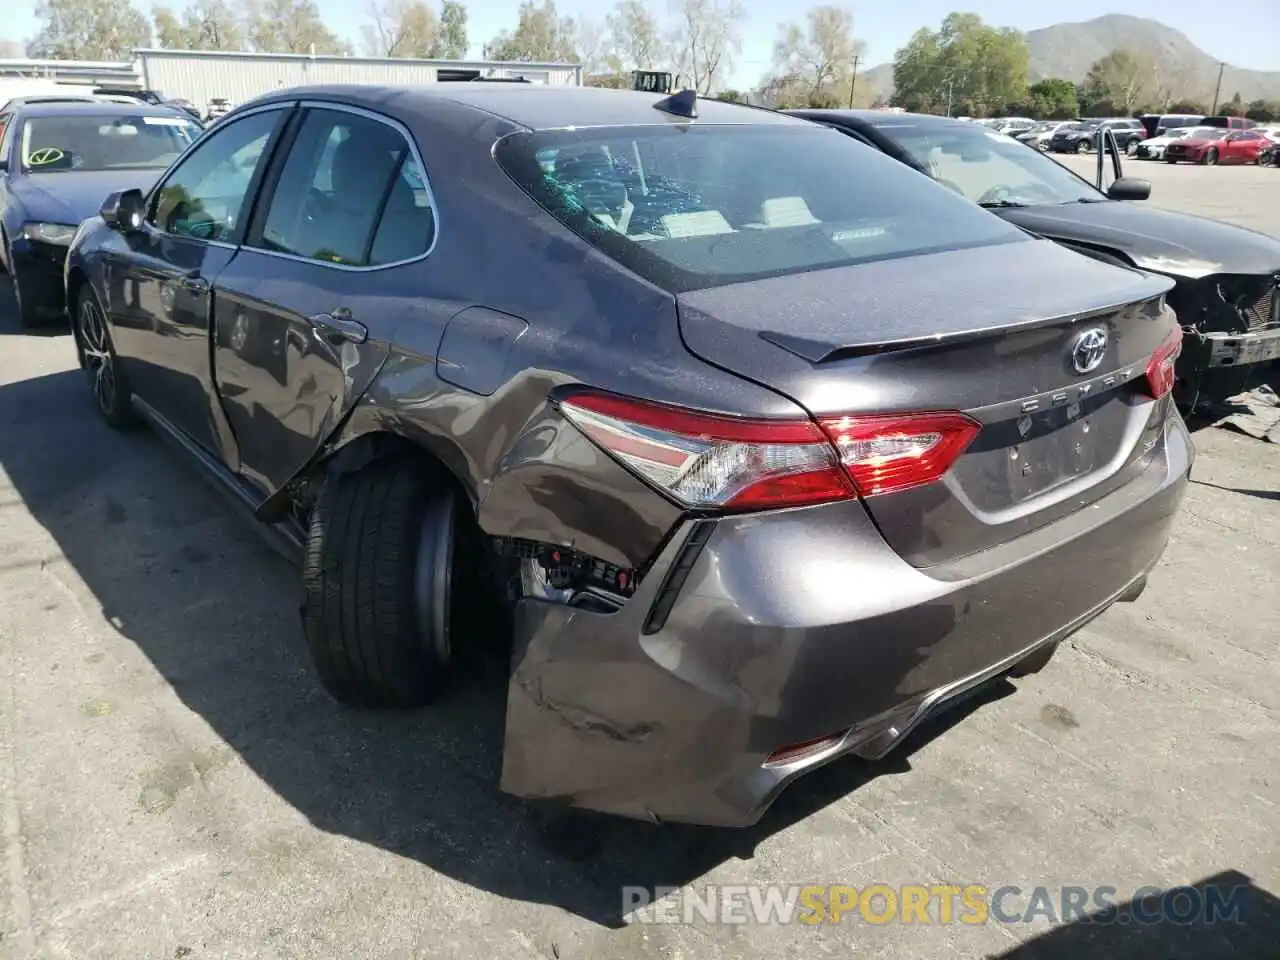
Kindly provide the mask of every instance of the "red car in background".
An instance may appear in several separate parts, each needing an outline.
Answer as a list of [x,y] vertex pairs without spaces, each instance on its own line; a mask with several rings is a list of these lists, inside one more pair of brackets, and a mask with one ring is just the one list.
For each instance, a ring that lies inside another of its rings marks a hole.
[[1221,163],[1241,163],[1256,164],[1260,151],[1270,145],[1271,141],[1261,133],[1253,129],[1235,130],[1225,128],[1213,131],[1201,130],[1195,135],[1171,142],[1165,149],[1165,159],[1167,163],[1193,162],[1209,165]]

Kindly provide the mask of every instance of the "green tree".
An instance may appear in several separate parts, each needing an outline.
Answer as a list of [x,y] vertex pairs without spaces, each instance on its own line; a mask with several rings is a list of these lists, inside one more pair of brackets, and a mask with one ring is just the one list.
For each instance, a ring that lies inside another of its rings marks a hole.
[[1268,123],[1280,118],[1280,101],[1268,101],[1260,99],[1250,102],[1244,116],[1259,122]]
[[1109,104],[1115,113],[1127,116],[1134,114],[1155,96],[1154,83],[1156,68],[1150,57],[1123,49],[1116,49],[1090,66],[1083,85],[1084,93],[1082,100],[1092,105]]
[[308,53],[338,55],[351,53],[351,45],[333,33],[324,23],[315,0],[246,0],[246,33],[249,49],[260,52]]
[[659,23],[648,6],[641,0],[619,0],[613,11],[606,16],[606,26],[609,32],[611,47],[618,59],[622,70],[652,70],[668,66],[670,62],[670,52]]
[[364,53],[374,57],[424,58],[433,55],[438,45],[440,26],[434,10],[421,0],[373,0],[368,7],[369,22],[362,27]]
[[1029,56],[1025,41],[1020,33],[1011,29],[986,26],[976,14],[952,13],[943,22],[939,31],[921,29],[894,56],[894,103],[909,109],[938,111],[958,106],[971,115],[982,116],[1022,97],[1026,92]]
[[747,103],[748,101],[744,93],[734,90],[722,90],[715,98],[727,102],[740,103]]
[[1027,103],[1033,116],[1046,119],[1068,119],[1078,116],[1080,108],[1076,86],[1072,81],[1059,78],[1047,78],[1031,85],[1027,92]]
[[747,14],[742,0],[671,0],[673,17],[670,39],[675,70],[681,78],[681,84],[708,96],[723,84],[741,50],[741,26]]
[[1203,102],[1192,100],[1180,100],[1173,103],[1168,110],[1169,113],[1193,115],[1208,115],[1209,111],[1209,106]]
[[501,32],[487,47],[487,59],[503,61],[576,63],[579,57],[577,48],[576,25],[572,17],[559,15],[554,0],[541,0],[540,4],[532,0],[522,0],[519,9],[517,26],[514,30]]
[[40,27],[28,46],[28,55],[39,58],[116,61],[132,59],[132,49],[149,46],[151,39],[151,29],[146,16],[125,0],[37,0],[35,14]]
[[243,50],[245,45],[245,33],[244,24],[239,12],[228,0],[198,0],[186,6],[180,17],[169,7],[158,6],[153,9],[152,16],[157,42],[166,49],[216,50]]
[[1246,112],[1246,107],[1242,100],[1240,93],[1238,91],[1230,101],[1220,104],[1218,108],[1218,113],[1224,116],[1243,117]]
[[443,0],[440,15],[440,27],[436,46],[430,55],[442,59],[459,60],[465,58],[468,48],[468,13],[465,5],[457,0]]
[[814,97],[852,75],[854,57],[865,52],[865,45],[853,37],[853,15],[849,10],[833,6],[817,6],[808,11],[804,28],[794,23],[779,25],[779,35],[774,46],[774,64],[782,74],[799,78],[807,83]]

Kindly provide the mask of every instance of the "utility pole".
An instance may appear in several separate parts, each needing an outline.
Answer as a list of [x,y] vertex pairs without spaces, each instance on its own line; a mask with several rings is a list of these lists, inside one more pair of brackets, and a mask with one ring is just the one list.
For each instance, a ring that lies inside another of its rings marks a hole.
[[953,99],[953,93],[954,81],[949,78],[947,89],[947,110],[946,115],[949,119],[952,115]]
[[860,57],[856,53],[853,58],[852,65],[851,84],[850,88],[849,109],[853,109],[854,103],[854,91],[856,84],[856,75]]
[[1219,71],[1213,99],[1213,104],[1210,113],[1212,115],[1216,115],[1220,95],[1225,63],[1220,62],[1219,67]]

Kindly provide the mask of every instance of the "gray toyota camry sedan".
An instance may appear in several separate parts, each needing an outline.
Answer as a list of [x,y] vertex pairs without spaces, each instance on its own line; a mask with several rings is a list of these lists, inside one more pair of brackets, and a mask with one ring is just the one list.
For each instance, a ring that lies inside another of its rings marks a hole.
[[1164,299],[1172,280],[1090,259],[1018,229],[867,145],[800,119],[732,104],[618,91],[454,82],[426,88],[339,86],[282,90],[234,110],[190,147],[147,193],[114,193],[72,241],[65,276],[79,356],[98,412],[115,428],[145,421],[171,441],[302,570],[302,624],[321,684],[344,704],[404,708],[444,695],[475,651],[496,646],[510,663],[501,787],[506,791],[639,818],[740,826],[754,822],[793,779],[839,756],[881,757],[932,711],[994,677],[1040,669],[1059,642],[1116,602],[1136,598],[1163,550],[1192,465],[1192,444],[1169,396],[1181,333]]

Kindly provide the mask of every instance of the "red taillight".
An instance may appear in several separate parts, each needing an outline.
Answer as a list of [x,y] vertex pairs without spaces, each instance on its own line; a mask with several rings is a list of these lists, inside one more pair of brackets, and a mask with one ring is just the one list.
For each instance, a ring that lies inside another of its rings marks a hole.
[[981,428],[977,422],[960,413],[936,412],[928,413],[861,417],[823,418],[820,423],[839,453],[842,464],[863,497],[903,490],[933,482],[941,478],[962,455]]
[[980,427],[961,414],[945,413],[823,419],[820,425],[810,420],[748,420],[698,412],[586,390],[561,401],[562,413],[588,437],[640,476],[686,506],[699,508],[760,509],[807,505],[900,490],[937,480],[956,461]]
[[1183,334],[1180,327],[1175,326],[1169,336],[1152,355],[1147,365],[1145,375],[1145,392],[1155,399],[1163,397],[1172,390],[1175,380],[1175,366],[1181,351]]

